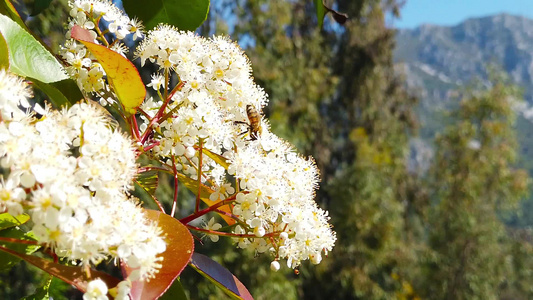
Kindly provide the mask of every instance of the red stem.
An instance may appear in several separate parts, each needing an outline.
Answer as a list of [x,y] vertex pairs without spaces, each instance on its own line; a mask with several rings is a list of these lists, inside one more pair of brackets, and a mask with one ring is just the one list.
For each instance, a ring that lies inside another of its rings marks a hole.
[[[165,96],[165,100],[162,105],[159,109],[158,111],[150,121],[149,125],[148,125],[146,130],[141,137],[141,141],[143,144],[146,140],[148,135],[152,130],[152,125],[156,122],[166,119],[166,116],[162,119],[163,114],[171,99],[175,92],[181,89],[184,85],[184,83],[180,81],[171,92],[170,94],[166,95]],[[167,84],[168,80],[168,73],[165,73],[165,81]],[[166,88],[165,91],[165,95],[167,91],[167,89]]]
[[197,218],[215,210],[220,207],[231,203],[235,200],[236,196],[237,195],[235,195],[231,197],[216,203],[213,205],[209,207],[194,213],[184,218],[180,219],[180,223],[186,224]]
[[186,84],[182,81],[180,81],[174,88],[170,93],[168,96],[169,99],[171,99],[176,92],[180,90],[181,90],[181,88]]
[[152,170],[164,172],[169,172],[171,171],[163,167],[151,166],[147,166],[145,167],[140,167],[139,169],[139,173],[142,173],[152,171]]
[[152,118],[147,114],[149,113],[147,113],[140,107],[138,107],[137,110],[148,119]]
[[276,236],[280,234],[280,232],[273,232],[263,235],[265,236],[259,237],[253,234],[240,234],[224,232],[215,231],[198,227],[197,227],[190,225],[185,225],[189,228],[196,231],[205,232],[211,234],[219,235],[222,236],[226,236],[244,238],[270,238]]
[[140,141],[140,133],[138,128],[138,124],[135,115],[132,115],[130,118],[132,125],[132,130],[135,134],[135,139],[136,137],[137,141]]
[[196,199],[195,212],[198,212],[199,210],[200,203],[201,199],[201,190],[202,184],[201,180],[202,176],[202,160],[203,156],[202,153],[203,141],[201,138],[199,141],[199,161],[197,169],[198,181],[198,191]]
[[232,214],[218,209],[214,210],[214,211],[222,215],[224,215],[237,221],[241,220],[238,217],[238,216]]
[[151,144],[150,145],[143,148],[144,152],[150,151],[151,149],[160,144],[160,141],[156,141],[158,142],[155,142]]
[[173,154],[172,157],[172,165],[174,177],[174,192],[172,208],[170,216],[173,218],[177,207],[178,187],[178,175],[175,165],[175,158]]
[[21,244],[36,245],[41,245],[36,241],[25,240],[15,239],[17,238],[0,237],[0,241],[4,241],[4,242]]

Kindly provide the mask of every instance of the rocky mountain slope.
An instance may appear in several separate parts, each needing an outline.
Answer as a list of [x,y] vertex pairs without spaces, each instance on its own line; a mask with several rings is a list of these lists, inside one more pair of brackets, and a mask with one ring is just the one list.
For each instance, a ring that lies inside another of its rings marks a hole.
[[[529,170],[533,176],[533,20],[524,17],[502,14],[493,16],[469,19],[455,26],[447,27],[426,24],[414,29],[400,29],[397,33],[395,60],[398,71],[406,75],[408,86],[420,98],[420,105],[418,113],[421,124],[420,138],[413,138],[411,164],[418,169],[426,169],[431,156],[431,146],[435,133],[441,131],[449,121],[444,111],[458,103],[458,91],[476,79],[484,82],[487,77],[487,67],[491,64],[498,66],[507,72],[514,83],[522,87],[526,104],[518,109],[517,129],[521,155],[518,166]],[[522,225],[533,226],[533,196],[524,203]]]
[[449,98],[449,91],[468,82],[476,77],[486,77],[486,68],[488,63],[494,63],[502,67],[516,83],[524,86],[526,99],[531,102],[533,93],[533,20],[524,17],[502,14],[493,16],[469,19],[455,26],[449,27],[430,25],[423,25],[415,29],[403,29],[398,31],[395,58],[408,75],[410,86],[422,87],[423,98],[429,100],[441,100]]

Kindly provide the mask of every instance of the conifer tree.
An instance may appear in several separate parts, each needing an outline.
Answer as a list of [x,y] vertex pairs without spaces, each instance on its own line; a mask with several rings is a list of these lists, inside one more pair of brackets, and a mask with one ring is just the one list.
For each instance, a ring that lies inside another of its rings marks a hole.
[[457,121],[436,138],[436,155],[432,172],[432,177],[435,185],[434,204],[431,209],[429,221],[429,246],[431,250],[424,263],[426,274],[420,284],[425,296],[434,299],[498,299],[503,283],[511,281],[512,276],[520,272],[523,266],[513,265],[519,258],[516,254],[524,249],[515,249],[514,256],[510,249],[511,243],[501,218],[502,212],[515,206],[526,190],[528,177],[526,171],[514,169],[513,164],[517,155],[513,124],[515,117],[512,107],[520,96],[515,87],[509,85],[500,78],[494,78],[490,90],[483,92],[469,92],[462,100],[459,107],[454,113],[457,117]]
[[[350,14],[350,20],[338,38],[334,74],[340,78],[337,94],[331,107],[329,119],[335,120],[335,128],[345,139],[332,155],[342,163],[334,167],[341,170],[328,188],[328,198],[334,226],[338,233],[338,247],[330,262],[316,271],[305,287],[306,297],[316,299],[332,293],[339,299],[378,299],[413,295],[411,283],[406,279],[411,270],[415,244],[407,242],[405,217],[412,200],[407,197],[407,191],[412,181],[406,181],[409,176],[406,168],[408,144],[408,134],[415,126],[413,110],[416,101],[405,92],[401,79],[394,71],[392,58],[394,43],[394,31],[385,25],[385,14],[398,8],[394,2],[386,3],[379,1],[338,1],[338,10]],[[328,282],[319,288],[317,282]]]

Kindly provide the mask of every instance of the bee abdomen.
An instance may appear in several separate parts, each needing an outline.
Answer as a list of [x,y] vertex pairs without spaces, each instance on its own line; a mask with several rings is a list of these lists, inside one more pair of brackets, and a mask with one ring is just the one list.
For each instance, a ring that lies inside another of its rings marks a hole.
[[259,112],[257,111],[253,105],[247,105],[246,108],[247,115],[250,123],[249,126],[249,130],[253,141],[254,140],[255,140],[261,132],[261,116]]

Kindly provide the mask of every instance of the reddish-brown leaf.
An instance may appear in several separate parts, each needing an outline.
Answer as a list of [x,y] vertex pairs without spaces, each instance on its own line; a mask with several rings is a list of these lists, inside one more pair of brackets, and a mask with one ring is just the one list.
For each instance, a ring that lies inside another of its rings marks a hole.
[[[179,275],[190,260],[194,249],[194,245],[192,236],[187,228],[179,221],[159,211],[151,210],[144,210],[148,219],[158,222],[159,227],[161,228],[166,236],[167,249],[163,254],[162,267],[153,279],[147,282],[141,282],[137,281],[132,283],[132,299],[157,299],[171,286],[173,282]],[[132,270],[123,264],[123,270],[126,274],[130,274]]]
[[252,296],[246,288],[231,272],[215,261],[204,255],[194,252],[190,265],[202,275],[214,283],[232,298],[249,300],[253,300]]
[[87,283],[90,281],[99,278],[105,282],[109,288],[115,287],[121,280],[106,273],[90,269],[90,274],[87,274],[82,267],[66,266],[35,256],[19,253],[10,249],[4,248],[1,250],[22,259],[31,264],[56,277],[74,286],[79,290],[86,293]]

